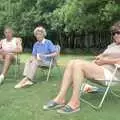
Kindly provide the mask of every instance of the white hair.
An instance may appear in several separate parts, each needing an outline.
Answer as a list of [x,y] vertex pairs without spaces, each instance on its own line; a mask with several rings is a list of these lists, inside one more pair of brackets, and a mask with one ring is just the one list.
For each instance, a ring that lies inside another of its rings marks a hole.
[[12,28],[7,26],[7,27],[4,28],[4,35],[7,30],[11,32],[13,35],[14,33],[14,32]]
[[42,31],[44,36],[48,35],[47,34],[45,28],[41,27],[36,27],[34,30],[34,35],[36,36],[37,31]]

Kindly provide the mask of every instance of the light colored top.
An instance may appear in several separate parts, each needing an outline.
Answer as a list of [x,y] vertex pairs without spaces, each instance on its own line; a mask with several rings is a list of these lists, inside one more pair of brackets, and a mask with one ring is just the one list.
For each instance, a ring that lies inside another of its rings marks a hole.
[[5,39],[1,40],[1,45],[2,49],[6,52],[11,52],[15,51],[15,50],[17,47],[17,39],[18,38],[14,37],[11,39],[13,40],[7,41],[7,39]]
[[120,56],[120,45],[116,44],[117,43],[113,43],[109,45],[108,45],[107,49],[103,52],[103,55],[107,57],[119,58]]
[[[107,49],[103,52],[103,56],[105,56],[109,58],[120,58],[120,44],[113,43],[109,45],[108,45]],[[105,65],[102,66],[106,68],[113,73],[114,69],[115,69],[115,65],[109,64],[107,64]],[[119,68],[115,76],[116,77],[119,79],[120,79],[120,70]]]
[[51,59],[51,57],[44,57],[44,55],[50,54],[56,52],[56,48],[54,44],[49,40],[45,39],[41,40],[43,41],[38,41],[34,44],[33,48],[32,55],[38,57],[36,58],[40,58],[38,56],[39,54],[41,58],[45,61],[50,61]]

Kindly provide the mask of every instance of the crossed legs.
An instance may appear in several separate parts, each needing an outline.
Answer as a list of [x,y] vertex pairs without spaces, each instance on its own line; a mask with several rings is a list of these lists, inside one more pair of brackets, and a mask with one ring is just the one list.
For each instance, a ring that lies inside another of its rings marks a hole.
[[16,85],[15,84],[15,88],[21,88],[29,85],[33,85],[33,79],[37,70],[38,66],[38,62],[39,61],[35,60],[30,61],[32,60],[28,60],[25,65],[23,73],[24,78]]
[[67,104],[73,109],[74,109],[80,106],[79,95],[80,97],[80,87],[83,82],[85,79],[86,78],[92,79],[96,81],[94,82],[97,82],[97,80],[103,80],[104,78],[104,71],[102,67],[95,64],[96,63],[91,62],[91,63],[86,61],[80,60],[71,60],[68,64],[65,70],[61,86],[60,90],[58,94],[54,99],[55,102],[59,103],[63,103],[65,102],[65,98],[67,91],[71,84],[73,86],[73,90],[72,95],[70,99]]
[[3,52],[2,54],[0,51],[0,60],[3,61],[3,66],[2,71],[0,77],[0,86],[2,84],[5,77],[11,64],[14,59],[15,59],[14,54],[10,54],[6,53]]
[[15,58],[13,54],[0,54],[0,57],[3,61],[4,62],[3,67],[1,74],[3,74],[5,77],[7,73],[10,66],[12,62]]

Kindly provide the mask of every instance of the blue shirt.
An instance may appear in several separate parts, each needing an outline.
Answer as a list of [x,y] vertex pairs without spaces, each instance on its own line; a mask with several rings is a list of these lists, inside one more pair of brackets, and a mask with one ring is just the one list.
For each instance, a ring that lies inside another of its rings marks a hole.
[[[44,39],[44,43],[43,41],[38,41],[33,45],[33,49],[32,54],[33,56],[37,56],[37,54],[46,55],[46,54],[50,54],[56,52],[56,47],[55,46],[50,40]],[[46,58],[43,59],[49,61],[50,61],[50,57]]]

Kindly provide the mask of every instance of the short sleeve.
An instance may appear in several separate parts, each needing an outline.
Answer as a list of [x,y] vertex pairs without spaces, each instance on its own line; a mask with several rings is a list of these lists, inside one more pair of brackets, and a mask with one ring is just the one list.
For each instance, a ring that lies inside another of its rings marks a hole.
[[112,47],[116,45],[113,43],[109,45],[108,45],[106,49],[104,50],[103,55],[107,55],[111,52],[110,49]]
[[54,44],[50,41],[49,42],[49,50],[51,53],[56,52],[56,48]]

